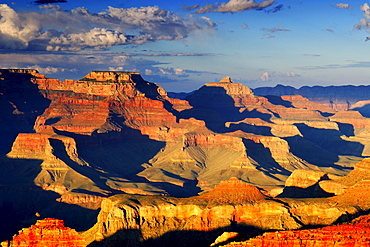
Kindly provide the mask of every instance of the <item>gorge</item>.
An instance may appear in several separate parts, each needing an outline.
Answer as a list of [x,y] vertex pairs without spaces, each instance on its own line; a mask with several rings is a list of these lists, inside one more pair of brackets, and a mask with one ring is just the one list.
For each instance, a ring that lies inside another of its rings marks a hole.
[[[369,211],[370,162],[369,153],[370,120],[364,112],[365,98],[350,110],[314,101],[299,95],[274,95],[258,96],[249,88],[226,77],[219,82],[209,82],[183,99],[171,98],[161,86],[144,80],[139,73],[131,72],[92,71],[79,81],[50,79],[34,70],[18,69],[0,69],[1,155],[0,194],[1,240],[4,246],[22,246],[12,236],[23,228],[27,229],[41,217],[50,223],[37,223],[30,231],[37,230],[40,224],[45,228],[64,225],[77,230],[79,236],[70,237],[90,246],[118,246],[123,243],[129,246],[162,246],[177,239],[177,246],[210,246],[222,232],[245,232],[249,238],[271,230],[296,230],[316,226],[324,226],[347,222]],[[263,239],[275,238],[269,235]],[[23,230],[20,236],[29,230]]]

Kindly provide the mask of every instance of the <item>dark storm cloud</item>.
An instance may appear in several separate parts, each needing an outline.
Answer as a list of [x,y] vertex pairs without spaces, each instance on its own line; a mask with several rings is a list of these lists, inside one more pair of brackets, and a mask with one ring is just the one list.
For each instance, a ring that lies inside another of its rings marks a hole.
[[34,3],[32,4],[39,5],[49,4],[60,3],[65,3],[68,1],[64,0],[37,0],[31,3]]
[[[280,4],[270,9],[265,10],[266,13],[275,13],[283,10],[284,6],[283,4]],[[289,5],[288,8],[290,8]]]
[[276,26],[278,27],[268,28],[261,28],[260,30],[266,31],[272,33],[286,31],[291,31],[290,29],[286,29],[281,26]]

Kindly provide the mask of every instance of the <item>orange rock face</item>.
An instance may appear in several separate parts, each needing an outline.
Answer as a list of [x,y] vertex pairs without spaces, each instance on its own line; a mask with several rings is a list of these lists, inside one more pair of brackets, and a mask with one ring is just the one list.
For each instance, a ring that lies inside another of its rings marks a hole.
[[6,242],[2,242],[1,245],[3,247],[46,247],[44,246],[53,247],[84,247],[87,245],[82,237],[73,229],[64,226],[63,220],[48,218],[42,220],[38,220],[35,225],[30,226],[32,227],[22,229],[19,234],[14,236],[12,241]]
[[254,186],[244,182],[236,178],[230,178],[229,180],[223,181],[218,185],[216,185],[214,189],[207,193],[198,197],[200,198],[218,202],[221,203],[237,203],[254,202],[268,198],[261,193],[259,189]]
[[310,246],[341,247],[360,246],[365,247],[370,246],[370,216],[362,216],[348,224],[344,224],[335,226],[330,226],[322,228],[309,230],[288,231],[270,232],[244,242],[234,242],[223,246],[227,247],[250,247],[254,246],[262,247],[285,246],[293,247]]

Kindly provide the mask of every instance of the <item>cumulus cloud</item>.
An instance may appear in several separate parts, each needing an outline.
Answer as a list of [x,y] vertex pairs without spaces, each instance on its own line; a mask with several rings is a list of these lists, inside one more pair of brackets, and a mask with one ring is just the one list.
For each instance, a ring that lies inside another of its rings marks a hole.
[[369,29],[370,27],[370,21],[369,23],[370,15],[370,8],[368,4],[366,3],[360,6],[360,10],[364,12],[363,16],[366,17],[359,20],[360,24],[357,24],[353,27],[356,29]]
[[182,18],[176,14],[159,8],[154,6],[135,8],[119,8],[109,7],[105,11],[97,13],[91,13],[88,9],[81,7],[67,11],[56,5],[45,5],[41,7],[42,12],[26,12],[18,13],[6,4],[0,4],[0,49],[4,49],[13,50],[17,49],[24,50],[73,51],[85,49],[105,49],[116,45],[139,44],[161,40],[177,40],[186,38],[192,31],[199,30],[209,30],[214,28],[215,24],[211,19],[206,17],[196,18]]
[[163,67],[165,68],[159,68],[145,69],[145,75],[156,75],[163,76],[174,75],[180,77],[186,77],[188,76],[188,72],[186,70],[179,68]]
[[27,69],[36,69],[39,73],[44,74],[53,74],[61,72],[75,72],[78,70],[74,69],[70,69],[59,67],[48,66],[46,67],[42,67],[39,65],[30,65],[25,68]]
[[344,9],[350,9],[354,7],[350,5],[345,3],[339,3],[335,5],[337,8]]
[[296,74],[297,73],[290,71],[292,72],[265,72],[261,75],[260,80],[264,82],[268,82],[272,80],[273,78],[278,79],[283,79],[289,77],[300,77],[300,75]]
[[195,10],[195,12],[193,13],[202,14],[211,12],[230,13],[240,12],[252,9],[258,9],[265,8],[271,6],[274,2],[274,0],[266,0],[262,2],[258,3],[253,0],[229,0],[229,2],[225,2],[212,4],[206,4],[206,5],[202,7],[199,5],[189,6],[183,5],[183,9],[190,11],[191,10]]
[[265,72],[261,75],[260,80],[266,82],[270,80],[270,73],[266,72]]

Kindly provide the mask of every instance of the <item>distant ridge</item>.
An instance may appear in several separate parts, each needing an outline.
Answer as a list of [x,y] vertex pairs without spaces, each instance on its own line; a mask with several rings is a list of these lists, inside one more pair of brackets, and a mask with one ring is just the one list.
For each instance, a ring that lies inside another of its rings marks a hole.
[[336,86],[311,86],[304,86],[298,89],[291,86],[285,86],[280,84],[274,87],[262,87],[253,89],[254,94],[261,96],[272,95],[276,96],[289,95],[301,95],[307,98],[312,101],[320,103],[330,107],[336,110],[347,110],[351,108],[356,102],[370,99],[370,85],[352,86],[354,85]]

